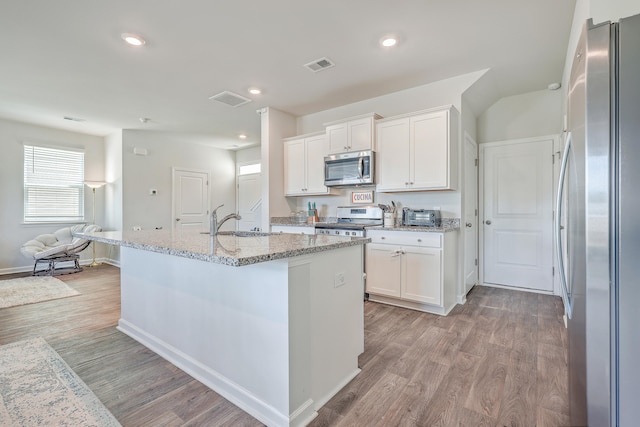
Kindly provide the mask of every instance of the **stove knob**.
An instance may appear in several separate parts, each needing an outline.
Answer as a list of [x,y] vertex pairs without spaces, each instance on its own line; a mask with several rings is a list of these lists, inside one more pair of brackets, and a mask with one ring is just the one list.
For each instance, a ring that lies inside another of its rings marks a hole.
[[351,232],[352,237],[353,236],[357,235],[356,234],[355,230],[354,232]]
[[338,231],[337,229],[335,232],[336,235],[339,235],[340,233],[339,229]]

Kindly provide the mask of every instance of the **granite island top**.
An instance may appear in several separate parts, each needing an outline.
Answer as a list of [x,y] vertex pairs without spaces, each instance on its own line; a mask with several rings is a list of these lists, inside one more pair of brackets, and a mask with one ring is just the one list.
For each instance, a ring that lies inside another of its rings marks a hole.
[[193,231],[149,230],[141,231],[114,231],[83,233],[74,233],[74,236],[84,238],[98,242],[144,250],[232,266],[242,266],[351,246],[364,244],[370,242],[369,238],[353,238],[337,236],[311,235],[279,233],[244,233],[240,236],[220,233],[217,237]]

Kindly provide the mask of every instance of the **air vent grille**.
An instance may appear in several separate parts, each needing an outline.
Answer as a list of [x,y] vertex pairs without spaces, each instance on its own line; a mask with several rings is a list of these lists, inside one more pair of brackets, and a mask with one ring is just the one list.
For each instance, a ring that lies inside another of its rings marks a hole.
[[303,65],[315,73],[335,66],[335,62],[334,64],[329,58],[325,57],[318,59]]
[[250,99],[229,91],[225,91],[212,96],[208,99],[219,102],[232,107],[237,107],[245,104],[252,101]]

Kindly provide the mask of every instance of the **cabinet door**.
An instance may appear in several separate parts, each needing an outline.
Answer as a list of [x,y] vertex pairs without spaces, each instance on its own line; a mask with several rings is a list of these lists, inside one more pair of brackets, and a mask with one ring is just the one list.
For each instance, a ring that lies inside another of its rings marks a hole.
[[305,194],[306,183],[305,176],[306,171],[305,170],[306,165],[305,156],[305,142],[303,138],[299,140],[292,140],[284,142],[285,170],[285,195],[300,195]]
[[442,250],[425,248],[403,246],[403,266],[402,270],[401,295],[402,299],[442,306]]
[[348,123],[348,142],[349,151],[356,151],[369,150],[373,149],[373,118],[365,118],[363,119],[355,120]]
[[328,143],[326,135],[319,135],[319,136],[307,138],[305,141],[306,147],[306,179],[307,187],[306,194],[326,194],[328,190],[324,183],[324,158],[328,153]]
[[338,153],[349,151],[348,144],[348,128],[347,123],[340,123],[342,124],[331,125],[326,128],[326,135],[328,139],[329,143],[329,152],[333,154]]
[[378,150],[377,157],[377,191],[389,191],[406,190],[408,186],[411,160],[410,153],[409,135],[410,131],[409,118],[405,118],[377,124],[377,131]]
[[449,128],[448,111],[442,111],[413,117],[410,120],[411,157],[413,161],[412,166],[410,184],[411,189],[444,189],[449,187]]
[[368,293],[384,295],[394,297],[400,297],[400,292],[401,252],[399,247],[391,245],[368,243],[366,253],[366,290]]

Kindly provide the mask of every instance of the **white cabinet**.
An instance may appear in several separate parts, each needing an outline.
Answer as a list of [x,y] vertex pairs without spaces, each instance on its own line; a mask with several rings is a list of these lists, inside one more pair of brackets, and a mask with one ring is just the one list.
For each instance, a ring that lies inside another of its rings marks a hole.
[[371,113],[366,115],[355,117],[338,122],[326,123],[326,133],[329,143],[329,153],[332,154],[345,152],[369,150],[375,150],[375,120],[382,117],[374,113]]
[[328,152],[328,141],[325,134],[323,133],[284,139],[284,170],[285,196],[292,196],[323,195],[334,193],[332,191],[324,185],[324,157]]
[[457,184],[457,112],[452,106],[424,111],[382,120],[376,124],[378,170],[377,191],[386,192],[444,190],[454,190]]
[[367,244],[366,255],[366,290],[370,300],[443,315],[447,314],[455,304],[456,280],[456,267],[455,232],[441,233],[402,231],[368,230],[366,235],[372,239],[372,243]]

